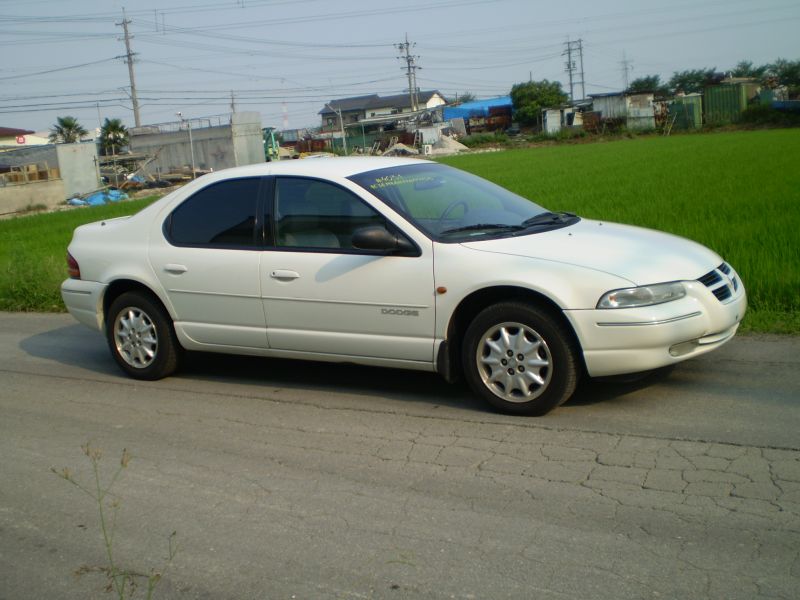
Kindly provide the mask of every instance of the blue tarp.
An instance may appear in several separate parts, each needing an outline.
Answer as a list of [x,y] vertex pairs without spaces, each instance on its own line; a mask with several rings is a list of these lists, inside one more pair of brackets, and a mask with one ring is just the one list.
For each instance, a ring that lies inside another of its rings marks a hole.
[[92,194],[85,199],[85,203],[92,206],[96,206],[106,204],[109,202],[115,202],[129,198],[127,194],[116,189],[110,189],[104,191],[96,192]]
[[465,103],[454,107],[445,107],[443,110],[443,118],[447,120],[455,118],[460,118],[467,119],[471,117],[489,116],[489,108],[498,107],[512,107],[512,101],[510,96],[503,96],[495,98]]
[[779,111],[788,112],[800,112],[800,101],[796,100],[791,100],[787,101],[772,101],[772,107]]

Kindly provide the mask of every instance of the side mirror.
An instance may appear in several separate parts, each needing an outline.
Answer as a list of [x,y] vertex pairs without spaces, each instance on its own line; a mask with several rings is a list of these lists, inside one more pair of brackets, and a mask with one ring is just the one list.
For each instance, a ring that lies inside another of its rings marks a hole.
[[382,226],[368,226],[357,229],[354,233],[351,240],[354,247],[359,249],[403,253],[414,252],[415,248],[406,238],[392,233]]

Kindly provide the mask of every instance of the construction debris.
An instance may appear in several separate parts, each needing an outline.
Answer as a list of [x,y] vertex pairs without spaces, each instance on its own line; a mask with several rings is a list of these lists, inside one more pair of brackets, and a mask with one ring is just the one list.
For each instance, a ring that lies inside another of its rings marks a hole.
[[407,156],[418,155],[419,151],[412,147],[406,145],[400,142],[398,142],[388,147],[382,156]]
[[437,142],[433,143],[431,154],[436,155],[453,154],[470,149],[468,147],[454,139],[454,138],[442,135]]

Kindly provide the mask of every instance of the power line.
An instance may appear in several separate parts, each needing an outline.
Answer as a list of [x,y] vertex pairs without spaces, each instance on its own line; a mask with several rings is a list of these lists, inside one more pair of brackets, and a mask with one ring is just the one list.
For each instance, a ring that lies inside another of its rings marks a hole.
[[99,60],[80,64],[57,68],[41,71],[10,76],[0,77],[0,80],[6,80],[17,79],[52,73],[75,69],[99,64],[123,58],[123,55]]

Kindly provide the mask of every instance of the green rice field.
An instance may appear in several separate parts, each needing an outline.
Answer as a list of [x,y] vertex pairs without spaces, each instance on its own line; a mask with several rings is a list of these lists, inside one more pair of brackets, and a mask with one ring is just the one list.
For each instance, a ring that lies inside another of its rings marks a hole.
[[72,237],[72,232],[77,226],[94,221],[133,214],[154,200],[150,198],[94,207],[82,207],[49,214],[39,214],[0,221],[0,310],[11,311],[34,311],[55,312],[66,311],[60,296],[60,284],[67,277],[66,264],[66,249]]
[[661,137],[652,136],[614,142],[556,146],[457,156],[441,161],[494,181],[550,209],[574,212],[585,217],[660,229],[698,241],[716,251],[738,271],[747,289],[750,307],[742,329],[759,332],[800,333],[800,128]]
[[[742,328],[754,332],[800,333],[800,129],[777,130],[663,137],[652,136],[609,142],[563,145],[465,155],[441,159],[445,163],[481,175],[554,210],[570,211],[586,217],[662,229],[700,242],[716,251],[740,273],[749,294],[750,308]],[[58,285],[66,277],[65,250],[74,227],[82,223],[133,213],[145,205],[149,199],[93,208],[85,208],[0,221],[0,310],[27,311],[62,311]]]

